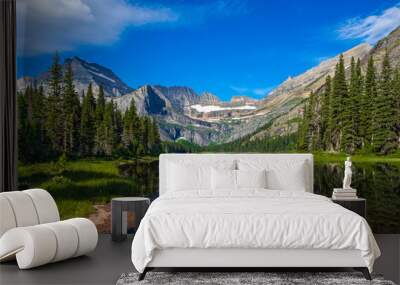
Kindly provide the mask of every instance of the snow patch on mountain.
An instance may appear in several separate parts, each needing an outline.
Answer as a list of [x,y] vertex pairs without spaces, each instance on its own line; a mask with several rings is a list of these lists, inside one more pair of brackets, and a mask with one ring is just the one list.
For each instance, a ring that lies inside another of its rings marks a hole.
[[235,110],[254,110],[257,108],[254,106],[246,105],[242,106],[232,107],[223,107],[215,105],[208,105],[204,106],[199,104],[189,106],[193,109],[194,109],[198,112],[203,113],[207,113],[216,111]]
[[111,78],[106,76],[106,75],[96,72],[92,70],[88,69],[90,73],[94,74],[95,75],[103,78],[114,83],[116,83],[116,81]]

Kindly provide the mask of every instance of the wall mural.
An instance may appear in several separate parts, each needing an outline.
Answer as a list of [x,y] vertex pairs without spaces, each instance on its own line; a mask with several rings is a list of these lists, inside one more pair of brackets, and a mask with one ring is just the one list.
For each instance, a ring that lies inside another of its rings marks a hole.
[[360,196],[368,199],[368,219],[375,233],[400,233],[400,70],[400,8],[395,1],[387,1],[386,6],[370,1],[361,7],[347,1],[343,11],[337,1],[328,2],[302,1],[303,7],[286,0],[279,4],[254,1],[182,1],[137,2],[120,0],[100,1],[66,1],[19,0],[18,5],[18,78],[19,189],[38,187],[46,189],[55,197],[63,218],[87,216],[94,220],[100,231],[107,232],[110,226],[110,198],[117,196],[144,196],[156,198],[158,190],[158,154],[168,152],[312,152],[315,156],[314,192],[330,197],[333,188],[342,186],[343,160],[351,154],[353,163],[353,186]]

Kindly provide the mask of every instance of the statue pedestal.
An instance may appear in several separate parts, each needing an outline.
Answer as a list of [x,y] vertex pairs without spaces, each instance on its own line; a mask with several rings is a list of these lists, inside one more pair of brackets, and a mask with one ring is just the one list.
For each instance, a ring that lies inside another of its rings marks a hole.
[[357,190],[355,189],[348,189],[338,188],[334,188],[333,194],[332,195],[332,199],[345,199],[349,200],[353,199],[357,199]]
[[353,188],[346,188],[348,189],[340,188],[334,188],[334,192],[338,192],[349,193],[357,192],[357,189]]

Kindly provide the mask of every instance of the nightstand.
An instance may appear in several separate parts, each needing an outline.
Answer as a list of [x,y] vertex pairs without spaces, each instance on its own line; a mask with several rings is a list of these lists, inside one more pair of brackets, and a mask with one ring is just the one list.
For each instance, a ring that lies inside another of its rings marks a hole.
[[111,202],[111,212],[112,217],[111,230],[112,241],[124,241],[127,237],[127,230],[128,224],[127,212],[133,212],[136,220],[136,230],[139,225],[141,220],[144,216],[150,204],[150,199],[142,197],[122,197],[118,198],[113,198]]
[[362,198],[355,198],[353,199],[341,199],[343,200],[337,199],[332,199],[333,202],[338,204],[344,207],[345,208],[350,210],[356,213],[364,218],[366,218],[366,199]]

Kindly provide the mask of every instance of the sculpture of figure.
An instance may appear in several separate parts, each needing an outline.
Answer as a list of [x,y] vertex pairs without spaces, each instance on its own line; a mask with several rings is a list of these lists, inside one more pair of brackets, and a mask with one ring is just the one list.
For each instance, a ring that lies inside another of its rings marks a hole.
[[345,162],[345,167],[343,183],[343,189],[352,189],[350,185],[351,185],[352,175],[352,170],[351,168],[352,164],[350,156],[349,158],[348,156]]

